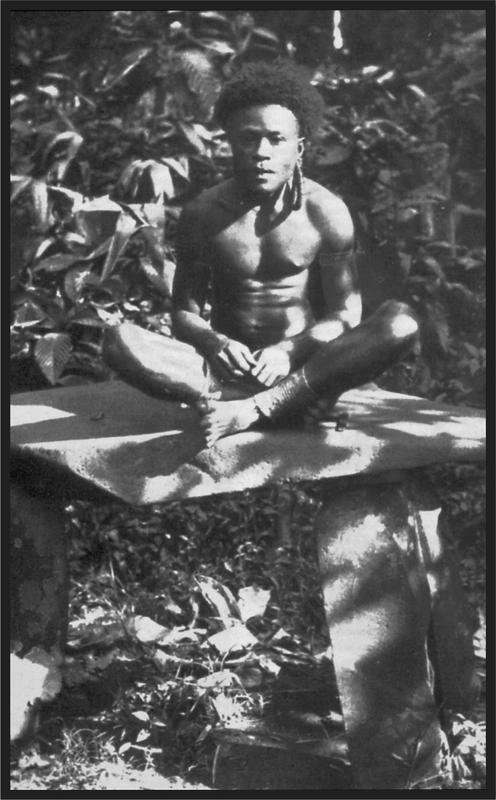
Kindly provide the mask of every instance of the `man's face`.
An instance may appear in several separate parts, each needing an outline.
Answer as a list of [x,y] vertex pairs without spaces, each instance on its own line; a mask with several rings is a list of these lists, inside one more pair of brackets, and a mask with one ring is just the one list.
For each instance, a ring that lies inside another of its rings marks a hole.
[[275,104],[250,107],[236,112],[229,121],[227,128],[227,136],[232,149],[234,174],[240,185],[247,191],[266,196],[276,193],[292,176],[297,160],[303,149],[303,140],[299,134],[299,124],[293,113],[285,107]]

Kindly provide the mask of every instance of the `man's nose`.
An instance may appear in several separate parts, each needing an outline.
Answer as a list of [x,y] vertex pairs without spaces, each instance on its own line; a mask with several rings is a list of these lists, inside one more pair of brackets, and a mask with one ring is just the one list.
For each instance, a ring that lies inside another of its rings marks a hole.
[[260,140],[256,149],[255,156],[259,159],[268,158],[270,155],[270,141],[264,137],[260,139]]

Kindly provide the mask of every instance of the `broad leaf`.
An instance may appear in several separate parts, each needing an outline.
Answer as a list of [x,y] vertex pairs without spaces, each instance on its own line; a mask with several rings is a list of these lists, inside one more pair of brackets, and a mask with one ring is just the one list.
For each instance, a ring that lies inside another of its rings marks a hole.
[[36,226],[43,231],[48,226],[50,215],[49,216],[48,193],[47,185],[44,181],[38,180],[32,180],[30,184],[34,213],[35,221]]
[[32,178],[28,176],[11,176],[11,181],[12,187],[11,191],[10,202],[13,203],[18,196],[31,184]]
[[147,712],[143,711],[139,711],[135,712],[132,712],[132,716],[142,722],[149,722],[149,716]]
[[217,611],[218,617],[225,628],[229,627],[236,623],[239,619],[239,610],[233,595],[228,588],[224,586],[219,582],[212,578],[206,576],[195,579],[198,585],[202,594],[209,604]]
[[147,171],[150,177],[153,189],[153,198],[149,198],[156,200],[163,194],[168,199],[174,198],[175,190],[170,171],[169,166],[154,161],[150,161],[147,166]]
[[243,622],[255,617],[263,615],[270,598],[270,590],[264,590],[255,586],[248,586],[239,590],[238,595],[238,605],[241,618]]
[[121,61],[116,68],[109,72],[104,78],[102,82],[102,87],[103,91],[109,91],[126,78],[132,70],[136,68],[153,50],[151,46],[137,48],[126,55]]
[[46,314],[39,306],[29,299],[26,299],[21,306],[16,309],[14,318],[13,327],[18,328],[24,328],[33,327],[39,324],[46,318]]
[[83,205],[85,201],[85,197],[82,193],[68,189],[64,187],[54,186],[48,186],[48,195],[56,199],[54,200],[60,199],[67,201],[67,205],[69,205],[72,213],[76,213]]
[[231,652],[236,652],[244,650],[253,646],[258,643],[256,637],[243,625],[239,622],[235,622],[231,626],[224,630],[209,637],[206,641],[214,647],[221,655],[225,655]]
[[164,636],[169,633],[169,629],[166,628],[147,617],[137,615],[128,621],[126,627],[129,633],[137,638],[140,642],[147,643],[156,642]]
[[75,157],[83,141],[82,136],[75,131],[65,131],[58,134],[50,141],[43,154],[43,166],[48,181],[58,183],[63,179],[70,163]]
[[230,670],[220,670],[220,671],[212,673],[202,678],[200,678],[196,681],[196,685],[201,689],[218,689],[232,686],[239,683],[234,673]]
[[168,166],[176,172],[179,176],[189,182],[189,159],[184,156],[179,156],[175,158],[171,157],[164,157],[159,160]]
[[175,54],[174,63],[175,70],[186,79],[187,87],[194,98],[196,109],[195,117],[210,118],[215,103],[221,88],[221,81],[219,73],[208,54],[201,50],[191,48]]
[[137,229],[137,223],[128,213],[121,212],[117,222],[115,232],[110,245],[102,271],[101,278],[101,283],[110,275],[115,268],[117,261],[124,251],[131,237]]
[[195,126],[189,123],[178,121],[178,126],[191,146],[201,155],[208,156],[208,150],[203,140],[195,128]]
[[66,269],[79,260],[79,257],[72,254],[65,254],[59,253],[47,257],[38,263],[33,269],[33,274],[42,271],[49,273],[59,272]]
[[141,268],[148,279],[158,291],[165,295],[170,296],[171,290],[171,286],[164,279],[163,272],[158,268],[154,266],[150,258],[146,256],[142,256],[139,261]]
[[217,11],[199,11],[198,14],[199,17],[215,22],[219,22],[229,26],[229,21],[227,17],[223,14]]
[[61,375],[67,363],[72,352],[72,345],[70,335],[63,333],[49,333],[36,342],[34,353],[35,360],[43,373],[53,386],[54,386]]
[[195,629],[180,627],[175,627],[162,636],[157,640],[157,644],[162,647],[165,647],[177,644],[181,642],[198,642],[199,636]]
[[269,29],[260,27],[253,28],[253,35],[265,40],[279,47],[279,40],[278,36]]
[[69,269],[64,280],[64,290],[66,295],[72,302],[77,303],[81,300],[85,289],[99,285],[99,278],[92,270],[90,266],[80,264]]
[[80,234],[84,236],[86,243],[91,246],[97,247],[114,234],[119,217],[122,212],[121,206],[117,203],[109,199],[109,196],[102,196],[94,200],[83,203],[82,207],[75,213],[75,221]]

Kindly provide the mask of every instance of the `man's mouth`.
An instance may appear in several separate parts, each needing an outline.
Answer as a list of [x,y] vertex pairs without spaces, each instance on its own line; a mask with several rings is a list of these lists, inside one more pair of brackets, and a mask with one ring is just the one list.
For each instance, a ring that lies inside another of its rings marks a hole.
[[252,174],[253,174],[255,178],[263,179],[273,175],[274,174],[272,170],[262,169],[255,169]]

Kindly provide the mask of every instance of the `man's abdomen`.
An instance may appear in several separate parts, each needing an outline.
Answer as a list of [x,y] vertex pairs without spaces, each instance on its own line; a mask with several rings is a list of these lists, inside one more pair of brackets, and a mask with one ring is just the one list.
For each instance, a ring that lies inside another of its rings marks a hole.
[[228,336],[244,343],[253,349],[271,345],[300,333],[314,322],[310,308],[306,303],[290,304],[275,307],[267,303],[253,303],[250,308],[239,307],[226,309],[220,308],[213,316],[212,321],[213,327]]

